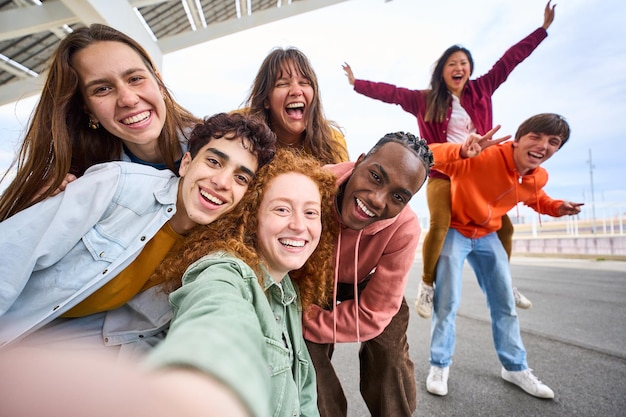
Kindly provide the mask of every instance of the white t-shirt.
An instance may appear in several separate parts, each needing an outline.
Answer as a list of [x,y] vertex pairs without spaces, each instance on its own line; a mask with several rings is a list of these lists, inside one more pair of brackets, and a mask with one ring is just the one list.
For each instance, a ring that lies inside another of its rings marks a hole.
[[464,143],[469,133],[475,133],[476,131],[474,124],[466,111],[461,105],[458,97],[452,94],[452,110],[447,130],[447,142],[454,143]]

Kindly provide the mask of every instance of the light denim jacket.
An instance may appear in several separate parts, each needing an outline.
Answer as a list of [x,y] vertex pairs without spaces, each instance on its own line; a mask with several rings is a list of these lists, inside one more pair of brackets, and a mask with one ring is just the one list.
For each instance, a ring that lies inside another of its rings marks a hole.
[[[79,303],[114,277],[136,258],[144,246],[175,213],[178,184],[178,178],[169,170],[160,171],[140,164],[121,162],[111,162],[91,167],[81,178],[69,184],[64,192],[20,212],[0,223],[0,346],[16,341],[49,323]],[[149,339],[165,330],[172,315],[166,297],[154,289],[140,294],[123,307],[102,314],[103,343],[111,346],[136,343],[152,345]],[[81,319],[70,319],[76,331],[80,331]]]
[[265,275],[263,288],[252,269],[240,259],[226,253],[213,253],[202,258],[190,266],[183,277],[183,286],[169,296],[174,315],[167,338],[148,354],[148,365],[152,368],[181,365],[195,368],[205,372],[224,382],[239,396],[254,416],[290,417],[295,416],[318,417],[315,371],[302,335],[302,309],[292,280],[287,275],[278,286],[269,275]]

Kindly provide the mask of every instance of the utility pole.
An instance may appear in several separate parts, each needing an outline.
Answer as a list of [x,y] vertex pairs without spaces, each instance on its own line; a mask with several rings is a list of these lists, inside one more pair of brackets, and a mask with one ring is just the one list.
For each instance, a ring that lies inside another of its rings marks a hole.
[[589,164],[589,168],[591,188],[591,192],[592,214],[592,233],[596,235],[596,227],[595,220],[596,222],[595,209],[594,189],[593,172],[594,166],[592,162],[592,152],[590,148],[589,150],[589,160],[587,161]]

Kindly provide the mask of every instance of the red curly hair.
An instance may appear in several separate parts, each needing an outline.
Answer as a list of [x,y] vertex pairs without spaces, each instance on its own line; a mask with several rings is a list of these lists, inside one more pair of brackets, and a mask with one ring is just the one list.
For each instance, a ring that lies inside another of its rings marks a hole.
[[262,264],[257,248],[258,207],[271,180],[281,174],[293,172],[308,176],[318,187],[320,192],[322,232],[318,246],[302,268],[290,272],[290,276],[299,289],[301,303],[304,310],[311,304],[326,306],[331,298],[334,278],[334,247],[339,227],[334,214],[334,196],[336,192],[336,178],[330,171],[323,169],[318,161],[309,156],[296,154],[288,150],[278,150],[272,162],[266,165],[257,172],[246,193],[236,208],[209,225],[198,226],[192,230],[179,250],[170,252],[154,273],[153,279],[165,282],[165,288],[170,292],[181,286],[183,275],[188,266],[209,253],[220,251],[228,252],[241,259],[253,269],[260,280],[263,275]]

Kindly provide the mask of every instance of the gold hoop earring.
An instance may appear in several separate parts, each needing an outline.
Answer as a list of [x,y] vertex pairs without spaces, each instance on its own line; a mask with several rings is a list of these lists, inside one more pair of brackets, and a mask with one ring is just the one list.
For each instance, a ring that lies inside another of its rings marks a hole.
[[90,118],[89,117],[88,127],[93,130],[97,130],[100,126],[99,122],[95,122]]

